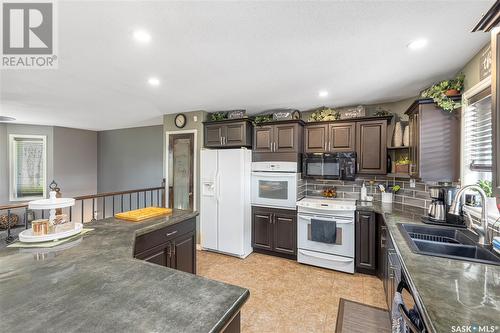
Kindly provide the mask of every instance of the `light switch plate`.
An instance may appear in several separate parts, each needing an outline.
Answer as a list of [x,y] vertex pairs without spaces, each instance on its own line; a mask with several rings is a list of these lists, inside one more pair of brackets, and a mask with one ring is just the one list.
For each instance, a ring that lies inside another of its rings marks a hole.
[[415,186],[415,179],[410,179],[410,180],[409,184],[410,188],[415,188],[416,184]]
[[196,122],[197,122],[198,117],[196,116],[197,115],[193,116],[193,121]]

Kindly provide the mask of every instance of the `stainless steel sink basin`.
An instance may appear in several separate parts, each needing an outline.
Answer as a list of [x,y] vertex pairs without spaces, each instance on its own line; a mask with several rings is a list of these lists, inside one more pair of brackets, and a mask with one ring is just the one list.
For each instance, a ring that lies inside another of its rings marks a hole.
[[496,265],[500,265],[500,258],[488,249],[480,246],[476,245],[474,234],[467,230],[459,230],[454,228],[446,227],[427,226],[411,224],[399,224],[398,227],[413,252],[420,254],[477,262]]

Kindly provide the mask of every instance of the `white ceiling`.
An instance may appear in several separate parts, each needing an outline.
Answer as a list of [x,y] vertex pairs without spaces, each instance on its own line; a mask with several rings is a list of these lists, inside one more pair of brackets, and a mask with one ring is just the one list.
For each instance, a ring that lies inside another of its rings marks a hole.
[[[286,107],[305,109],[322,105],[339,106],[391,101],[413,96],[434,81],[453,75],[489,40],[487,34],[469,32],[473,26],[494,1],[366,1],[257,2],[131,2],[127,1],[95,2],[59,2],[59,70],[10,70],[0,72],[1,95],[0,114],[17,118],[19,122],[63,126],[99,130],[138,126],[161,123],[163,114],[203,109],[209,111],[243,108],[252,113],[271,108]],[[149,45],[140,45],[132,39],[132,32],[137,28],[147,29],[153,37]],[[421,37],[429,39],[428,47],[418,51],[410,51],[406,46],[410,41]],[[146,83],[151,75],[161,79],[160,87],[151,87]],[[329,90],[329,96],[323,99],[318,97],[318,90]]]

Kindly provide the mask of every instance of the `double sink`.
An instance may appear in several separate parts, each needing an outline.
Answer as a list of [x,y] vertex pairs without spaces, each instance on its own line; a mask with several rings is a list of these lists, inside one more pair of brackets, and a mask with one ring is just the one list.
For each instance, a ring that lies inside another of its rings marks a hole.
[[476,238],[474,234],[470,231],[465,229],[457,229],[449,227],[434,226],[411,224],[398,224],[398,227],[410,248],[414,253],[476,262],[495,265],[500,265],[500,257],[496,255],[491,251],[483,247],[477,245]]

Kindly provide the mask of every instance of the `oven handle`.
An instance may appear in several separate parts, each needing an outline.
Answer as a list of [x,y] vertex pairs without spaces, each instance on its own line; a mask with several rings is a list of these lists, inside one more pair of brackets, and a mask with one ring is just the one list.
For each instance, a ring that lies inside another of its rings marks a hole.
[[253,171],[251,176],[255,176],[265,178],[271,178],[280,177],[285,178],[296,179],[297,175],[296,173],[288,172],[267,172],[257,171]]
[[331,261],[345,262],[346,263],[351,262],[355,259],[349,258],[341,258],[343,259],[336,257],[332,258],[332,256],[330,255],[319,253],[312,253],[308,251],[299,250],[299,254],[300,253],[303,255]]
[[338,224],[350,224],[354,222],[353,219],[351,219],[344,221],[340,220],[337,218],[328,218],[316,216],[307,216],[300,214],[298,214],[298,218],[303,219],[309,221],[314,218],[315,219],[325,221],[329,221],[334,222],[334,221]]

